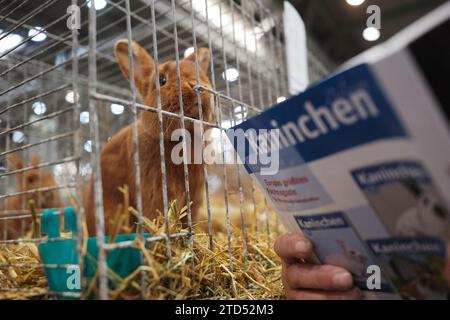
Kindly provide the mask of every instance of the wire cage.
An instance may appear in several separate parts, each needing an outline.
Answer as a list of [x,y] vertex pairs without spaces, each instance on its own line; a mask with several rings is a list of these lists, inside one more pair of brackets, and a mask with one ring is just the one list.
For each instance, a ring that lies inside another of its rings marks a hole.
[[[193,256],[199,253],[194,246],[196,233],[205,235],[207,249],[213,254],[225,248],[228,261],[221,264],[232,279],[236,269],[248,267],[250,247],[269,246],[281,228],[265,199],[241,166],[230,161],[236,156],[226,141],[224,131],[289,96],[282,21],[259,1],[209,0],[50,0],[44,1],[0,0],[0,247],[0,279],[19,271],[25,274],[51,267],[38,259],[22,261],[4,255],[8,250],[20,255],[22,250],[36,251],[31,246],[58,240],[39,233],[35,227],[42,213],[48,208],[62,209],[69,206],[76,209],[79,226],[88,224],[89,233],[80,233],[77,238],[79,256],[84,255],[83,246],[88,236],[97,236],[98,254],[95,293],[102,299],[111,298],[107,260],[108,255],[119,248],[136,247],[136,241],[110,242],[103,236],[112,234],[116,201],[111,203],[110,194],[122,187],[128,187],[129,203],[123,205],[135,208],[127,223],[140,240],[148,230],[144,226],[151,218],[162,217],[163,232],[146,237],[142,242],[163,244],[168,270],[175,264],[172,244],[184,238]],[[185,129],[180,140],[184,150],[188,150],[186,135],[198,128],[201,137],[209,135],[209,141],[201,140],[199,148],[202,152],[211,145],[223,163],[191,166],[186,159],[177,165],[171,164],[169,136],[176,129]],[[30,285],[6,280],[0,289],[4,294],[21,293],[42,297],[67,296],[81,297],[90,285],[84,283],[82,293],[54,292],[48,289],[35,290],[39,279]],[[328,69],[314,52],[309,52],[309,73],[313,83],[326,75]],[[170,212],[174,210],[174,204],[185,211],[181,226],[174,231],[171,227]],[[148,283],[145,270],[141,268],[139,285],[140,297],[147,297]],[[215,247],[217,232],[223,232],[225,246],[219,249]],[[236,295],[236,284],[230,281],[230,296]],[[233,237],[239,237],[240,249],[235,251]],[[168,284],[165,297],[173,297]],[[150,258],[142,253],[142,265]],[[238,267],[235,261],[244,261]]]

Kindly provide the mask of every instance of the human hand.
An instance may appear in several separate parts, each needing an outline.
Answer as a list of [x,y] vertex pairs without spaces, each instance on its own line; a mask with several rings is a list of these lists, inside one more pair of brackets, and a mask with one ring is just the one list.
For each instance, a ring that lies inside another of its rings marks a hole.
[[278,238],[274,246],[275,251],[280,257],[282,261],[282,279],[287,299],[298,300],[354,300],[363,298],[361,292],[353,286],[353,279],[350,273],[346,270],[339,267],[328,265],[317,265],[307,262],[314,256],[313,246],[311,242],[302,235],[293,233],[284,235]]

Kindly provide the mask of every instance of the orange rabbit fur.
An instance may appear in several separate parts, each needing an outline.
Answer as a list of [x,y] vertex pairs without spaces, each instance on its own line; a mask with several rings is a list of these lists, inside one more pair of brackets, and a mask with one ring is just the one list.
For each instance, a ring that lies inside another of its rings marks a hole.
[[[108,234],[112,217],[119,205],[123,203],[123,195],[118,188],[127,184],[130,188],[130,205],[136,208],[135,171],[133,152],[133,123],[113,136],[103,147],[101,154],[101,165],[106,234]],[[163,209],[162,178],[160,160],[160,129],[157,112],[142,111],[137,122],[138,134],[139,156],[141,175],[141,187],[143,214],[149,218],[155,218]],[[176,129],[181,128],[181,122],[174,117],[163,116],[165,159],[166,167],[168,200],[177,200],[179,204],[186,204],[183,164],[177,165],[171,161],[172,148],[180,142],[171,141],[171,134]],[[136,88],[145,105],[157,107],[157,92],[155,78],[155,62],[145,49],[134,41],[132,47]],[[193,54],[180,61],[181,87],[184,115],[191,118],[199,119],[198,94],[194,91],[194,87],[197,83],[196,72],[195,55]],[[162,109],[176,114],[180,113],[179,93],[176,61],[169,61],[159,65],[160,96]],[[204,181],[203,164],[188,164],[189,186],[192,204],[192,216],[195,221],[204,196]],[[126,79],[130,81],[130,67],[127,40],[119,40],[115,46],[115,53],[120,67]],[[199,48],[197,55],[199,67],[199,81],[203,86],[212,87],[206,74],[209,66],[210,56],[209,49]],[[93,184],[91,180],[85,206],[89,234],[95,234]],[[211,94],[207,92],[201,92],[201,99],[203,121],[212,121],[213,117],[211,102]],[[185,128],[190,132],[193,140],[194,124],[189,121],[185,121]]]
[[[48,190],[31,192],[7,198],[4,204],[5,211],[18,211],[27,209],[29,205],[30,200],[34,200],[35,205],[37,209],[60,208],[64,205],[58,189],[51,188],[58,186],[51,171],[37,168],[41,161],[39,155],[33,154],[30,162],[29,167],[34,169],[16,173],[16,192],[19,193],[37,189],[50,189]],[[20,234],[21,219],[13,219],[8,222],[7,235],[8,238],[17,238]],[[21,170],[25,168],[24,162],[19,156],[12,154],[7,159],[9,168],[13,170]]]

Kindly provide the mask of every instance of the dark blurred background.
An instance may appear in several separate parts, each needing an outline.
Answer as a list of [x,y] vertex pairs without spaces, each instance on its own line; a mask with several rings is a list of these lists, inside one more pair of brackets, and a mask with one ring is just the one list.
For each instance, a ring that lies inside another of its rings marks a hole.
[[[438,6],[446,2],[448,0],[366,0],[358,6],[352,6],[345,0],[289,0],[299,11],[305,23],[309,35],[328,57],[333,64],[339,64],[349,59],[355,55],[387,39],[397,32]],[[367,41],[361,36],[366,25],[367,15],[366,10],[369,5],[378,5],[381,9],[381,36],[377,41],[371,42]],[[283,0],[261,0],[265,5],[271,7],[274,12],[282,13]]]

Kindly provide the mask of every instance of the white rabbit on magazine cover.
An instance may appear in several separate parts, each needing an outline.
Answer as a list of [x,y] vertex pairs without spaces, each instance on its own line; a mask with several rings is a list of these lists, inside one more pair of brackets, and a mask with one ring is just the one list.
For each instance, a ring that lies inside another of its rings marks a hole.
[[413,193],[417,200],[416,204],[412,207],[404,211],[400,216],[396,224],[396,235],[406,237],[413,237],[422,236],[437,237],[445,241],[450,225],[450,213],[441,205],[439,200],[435,194],[427,190],[422,189],[414,184],[405,184],[406,187]]

